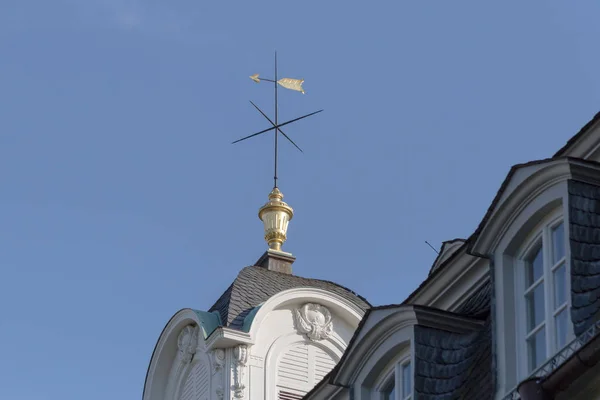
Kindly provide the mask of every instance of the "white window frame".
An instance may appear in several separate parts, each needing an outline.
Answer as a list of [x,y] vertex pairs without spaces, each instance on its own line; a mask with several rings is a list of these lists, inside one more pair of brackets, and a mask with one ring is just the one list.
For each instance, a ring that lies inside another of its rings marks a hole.
[[[515,265],[515,304],[516,308],[518,343],[517,372],[520,379],[524,379],[534,373],[550,359],[556,355],[562,348],[556,348],[555,321],[554,316],[565,309],[561,307],[558,311],[554,311],[555,288],[553,278],[553,272],[564,262],[565,268],[566,283],[565,287],[567,300],[566,307],[568,315],[566,345],[574,338],[573,326],[570,318],[571,298],[571,291],[570,272],[568,223],[561,212],[555,212],[539,223],[534,229],[522,248],[518,253]],[[544,288],[544,318],[543,322],[546,333],[546,358],[542,363],[529,371],[529,355],[527,345],[528,330],[527,319],[527,304],[524,297],[527,289],[525,279],[525,273],[527,266],[527,259],[540,243],[542,247],[543,269],[542,277],[535,281],[543,280]],[[564,257],[555,264],[552,264],[552,230],[563,222],[564,238]]]
[[[376,395],[373,399],[380,400],[384,400],[385,398],[386,392],[390,385],[392,379],[394,380],[395,398],[390,400],[412,400],[414,397],[414,364],[411,355],[403,355],[390,364],[386,370],[386,371],[379,380],[379,384],[376,387]],[[411,393],[407,396],[402,398],[403,387],[404,389],[403,373],[403,367],[409,364],[411,365],[410,381]]]

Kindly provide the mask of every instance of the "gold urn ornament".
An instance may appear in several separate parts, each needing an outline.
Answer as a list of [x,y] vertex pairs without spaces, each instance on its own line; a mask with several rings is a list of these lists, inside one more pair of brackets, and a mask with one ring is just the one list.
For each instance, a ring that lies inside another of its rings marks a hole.
[[286,234],[289,222],[293,216],[293,209],[286,203],[282,201],[284,194],[275,186],[269,195],[269,201],[260,208],[258,215],[264,225],[265,240],[268,242],[269,248],[277,251],[281,251],[281,247],[286,240]]

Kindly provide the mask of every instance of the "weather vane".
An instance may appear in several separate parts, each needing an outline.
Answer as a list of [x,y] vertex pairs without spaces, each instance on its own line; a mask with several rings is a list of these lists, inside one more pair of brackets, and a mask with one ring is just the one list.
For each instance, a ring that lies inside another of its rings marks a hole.
[[280,133],[296,147],[299,151],[303,152],[297,144],[287,135],[281,130],[281,127],[318,113],[324,110],[319,110],[285,122],[280,124],[278,121],[278,85],[288,89],[305,93],[302,87],[304,80],[302,79],[284,78],[278,79],[277,70],[277,54],[275,51],[275,75],[274,79],[259,78],[259,74],[255,74],[249,77],[255,82],[259,83],[262,81],[270,82],[274,84],[275,94],[275,106],[274,121],[271,120],[257,105],[251,101],[250,102],[269,122],[272,126],[271,127],[261,131],[232,142],[233,144],[262,134],[274,130],[274,188],[277,188],[278,173],[277,175],[278,165],[278,133]]

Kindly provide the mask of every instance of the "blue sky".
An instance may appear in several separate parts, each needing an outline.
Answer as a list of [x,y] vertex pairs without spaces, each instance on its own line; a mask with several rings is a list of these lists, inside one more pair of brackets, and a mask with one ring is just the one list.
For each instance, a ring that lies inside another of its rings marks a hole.
[[0,399],[140,399],[148,362],[159,334],[171,315],[184,306],[207,310],[244,266],[253,264],[265,249],[257,213],[272,186],[272,136],[267,135],[233,146],[229,142],[269,126],[248,103],[249,99],[270,112],[273,102],[270,86],[250,82],[249,74],[272,75],[273,50],[278,50],[281,75],[305,79],[306,95],[281,91],[281,118],[289,119],[324,107],[325,112],[292,125],[285,131],[306,151],[302,155],[288,143],[281,144],[280,187],[295,212],[285,249],[298,256],[293,270],[299,275],[336,281],[355,290],[375,304],[399,303],[425,278],[436,254],[423,242],[427,240],[437,247],[445,240],[471,235],[512,164],[551,156],[600,109],[600,54],[597,50],[599,4],[592,1],[567,2],[555,0],[487,2],[476,1],[384,2],[231,2],[104,0],[3,0],[0,9]]

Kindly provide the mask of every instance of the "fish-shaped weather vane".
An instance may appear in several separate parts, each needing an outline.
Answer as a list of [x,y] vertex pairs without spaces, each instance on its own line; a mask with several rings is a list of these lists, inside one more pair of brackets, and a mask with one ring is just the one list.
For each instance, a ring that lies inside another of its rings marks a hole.
[[251,101],[250,102],[269,122],[272,126],[264,130],[242,138],[231,143],[234,144],[258,135],[274,130],[274,140],[275,144],[274,151],[274,187],[277,187],[278,173],[278,134],[280,133],[296,147],[299,151],[303,152],[301,148],[287,135],[281,130],[281,127],[313,115],[323,111],[322,109],[288,121],[280,124],[278,121],[278,86],[288,89],[300,92],[304,95],[305,91],[302,87],[304,80],[302,79],[284,78],[278,79],[277,74],[277,53],[275,53],[275,78],[273,79],[260,78],[258,73],[250,76],[250,77],[254,82],[259,83],[262,81],[270,82],[274,84],[275,106],[274,121],[271,120],[257,105]]

